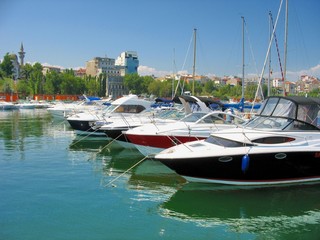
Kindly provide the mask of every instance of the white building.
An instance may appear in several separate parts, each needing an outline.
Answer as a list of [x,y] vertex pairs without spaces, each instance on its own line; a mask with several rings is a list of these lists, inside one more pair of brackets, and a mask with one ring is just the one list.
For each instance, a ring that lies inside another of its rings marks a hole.
[[133,51],[125,51],[127,52],[122,52],[115,62],[115,65],[123,67],[122,69],[121,67],[121,76],[123,76],[127,74],[137,73],[139,65],[139,62],[137,52]]

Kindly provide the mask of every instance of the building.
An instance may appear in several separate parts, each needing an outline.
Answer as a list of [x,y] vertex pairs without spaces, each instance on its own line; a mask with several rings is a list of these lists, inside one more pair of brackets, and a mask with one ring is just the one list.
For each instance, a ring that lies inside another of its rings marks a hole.
[[106,83],[106,93],[105,95],[109,97],[109,96],[113,99],[115,99],[128,93],[124,86],[123,81],[123,77],[121,76],[107,76]]
[[286,94],[292,95],[296,94],[296,84],[294,82],[286,81],[285,84],[285,90]]
[[78,69],[74,71],[76,77],[80,77],[83,78],[86,74],[86,70],[87,69],[81,68]]
[[105,58],[100,57],[96,57],[86,63],[86,75],[98,78],[101,75],[105,75],[107,80],[106,81],[106,96],[111,96],[114,98],[124,95],[126,93],[123,82],[123,78],[126,74],[137,73],[139,62],[137,53],[133,51],[127,51],[121,53],[117,60],[110,58],[105,57]]
[[101,74],[105,74],[108,76],[120,76],[120,69],[115,66],[115,59],[104,57],[106,58],[99,57],[95,57],[95,58],[89,61],[87,61],[86,66],[86,75],[96,77],[100,75]]
[[59,73],[61,72],[61,68],[57,67],[42,65],[42,71],[43,75],[46,75],[48,72],[53,71]]
[[115,64],[116,66],[120,66],[124,68],[120,68],[121,70],[121,76],[128,74],[138,73],[139,62],[137,52],[133,51],[125,51],[127,52],[122,52],[118,58],[116,59]]

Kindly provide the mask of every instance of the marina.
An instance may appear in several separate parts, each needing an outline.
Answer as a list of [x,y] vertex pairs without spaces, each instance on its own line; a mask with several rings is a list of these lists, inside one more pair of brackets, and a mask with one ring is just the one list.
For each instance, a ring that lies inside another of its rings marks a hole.
[[190,183],[180,176],[159,162],[146,158],[134,147],[125,147],[105,137],[87,136],[77,135],[66,120],[53,118],[47,109],[21,109],[17,110],[0,111],[0,175],[2,180],[0,184],[0,193],[2,197],[0,203],[0,239],[136,239],[318,239],[320,232],[320,183],[299,184],[269,187],[257,186],[229,186],[218,184]]

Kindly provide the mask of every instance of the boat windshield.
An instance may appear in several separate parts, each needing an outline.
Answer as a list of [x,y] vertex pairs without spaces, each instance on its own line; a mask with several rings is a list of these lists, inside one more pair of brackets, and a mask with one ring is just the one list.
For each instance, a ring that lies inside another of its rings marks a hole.
[[181,119],[181,121],[186,122],[195,122],[197,121],[207,114],[208,113],[198,112],[194,112],[192,113],[191,113],[185,117]]
[[279,130],[283,131],[284,130],[288,131],[303,130],[320,130],[318,127],[308,123],[292,119],[277,117],[279,118],[269,117],[262,117],[260,116],[255,118],[248,122],[245,126],[251,128],[260,129],[275,130]]
[[[320,102],[318,98],[307,98],[298,96],[286,97],[278,97],[269,97],[263,104],[260,108],[256,116],[265,117],[271,118],[273,122],[280,122],[280,128],[283,129],[283,126],[286,126],[285,123],[286,119],[288,121],[292,120],[294,121],[303,122],[305,126],[312,125],[316,128],[318,128],[317,123],[320,110]],[[277,120],[283,118],[284,120]],[[266,125],[270,124],[266,122]]]
[[114,106],[110,108],[110,112],[111,111],[115,113],[139,113],[146,109],[144,106],[135,104],[122,104],[120,105],[111,105]]
[[156,117],[158,118],[165,119],[178,120],[184,117],[186,113],[184,111],[174,110],[162,110],[158,112],[157,111]]

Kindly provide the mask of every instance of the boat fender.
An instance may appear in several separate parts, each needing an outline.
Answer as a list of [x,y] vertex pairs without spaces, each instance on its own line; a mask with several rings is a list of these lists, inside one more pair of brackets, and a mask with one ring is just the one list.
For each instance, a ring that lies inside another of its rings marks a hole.
[[246,155],[244,155],[242,159],[242,163],[241,168],[244,173],[248,170],[249,166],[249,163],[250,159],[247,153]]

